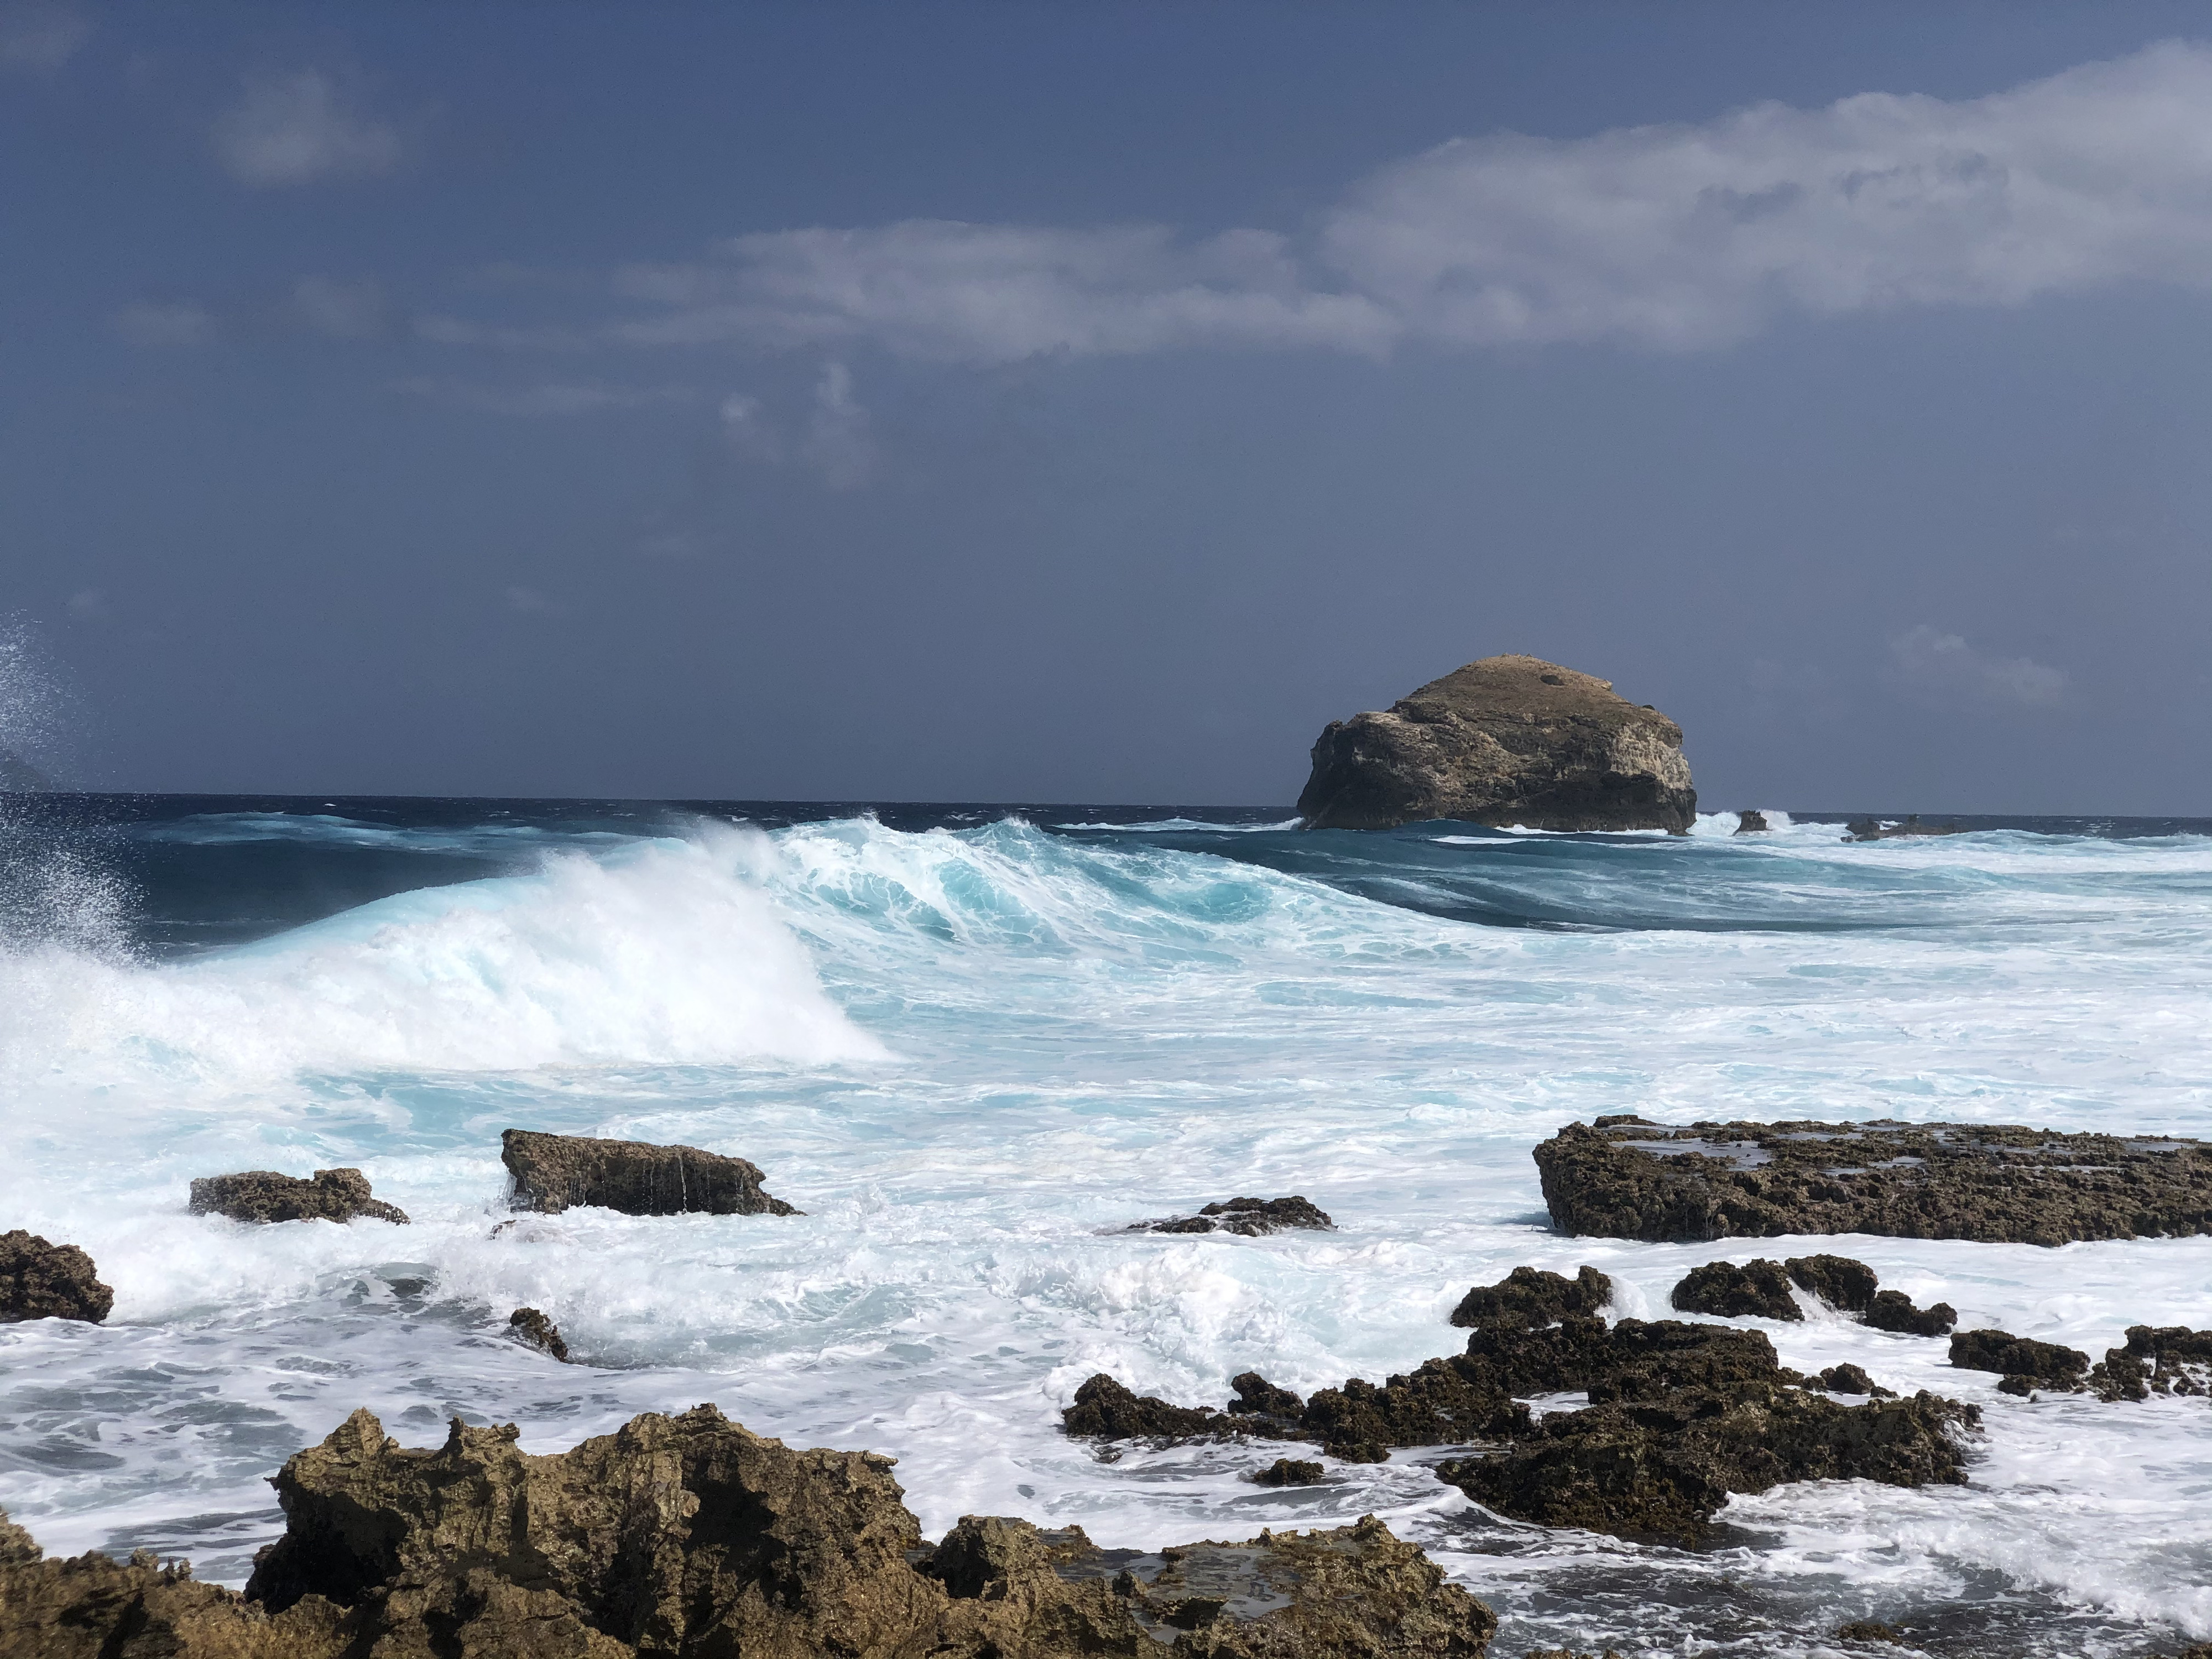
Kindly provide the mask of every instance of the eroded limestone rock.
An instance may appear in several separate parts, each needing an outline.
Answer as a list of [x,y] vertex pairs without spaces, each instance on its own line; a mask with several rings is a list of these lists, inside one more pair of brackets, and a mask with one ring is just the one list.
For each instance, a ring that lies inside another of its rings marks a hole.
[[691,1147],[544,1133],[509,1128],[502,1134],[502,1159],[513,1181],[512,1207],[551,1214],[574,1206],[596,1206],[639,1216],[684,1213],[795,1215],[801,1212],[762,1189],[763,1172],[750,1162]]
[[1386,709],[1329,723],[1312,748],[1312,771],[1297,807],[1308,828],[1382,829],[1432,818],[1557,830],[1688,830],[1694,819],[1696,799],[1678,725],[1654,709],[1629,702],[1614,693],[1611,683],[1526,655],[1481,659],[1416,690]]
[[1590,1125],[1571,1124],[1534,1150],[1553,1223],[1563,1231],[1665,1243],[1838,1232],[2033,1243],[2212,1233],[2212,1143],[2165,1138],[2059,1133],[2008,1126],[1867,1122],[1703,1123],[1674,1127],[1617,1116]]
[[0,1322],[13,1322],[52,1317],[102,1323],[112,1308],[113,1291],[97,1279],[95,1265],[87,1252],[74,1245],[54,1243],[20,1228],[0,1235]]
[[217,1214],[246,1223],[270,1224],[312,1219],[343,1223],[362,1217],[405,1225],[410,1218],[398,1207],[373,1198],[370,1182],[358,1168],[316,1170],[311,1178],[291,1177],[275,1171],[253,1170],[192,1180],[188,1209],[194,1214]]
[[1449,1322],[1456,1327],[1498,1326],[1538,1327],[1556,1323],[1566,1316],[1595,1315],[1610,1301],[1613,1287],[1610,1277],[1584,1264],[1575,1279],[1526,1266],[1516,1267],[1498,1285],[1472,1288],[1453,1310]]

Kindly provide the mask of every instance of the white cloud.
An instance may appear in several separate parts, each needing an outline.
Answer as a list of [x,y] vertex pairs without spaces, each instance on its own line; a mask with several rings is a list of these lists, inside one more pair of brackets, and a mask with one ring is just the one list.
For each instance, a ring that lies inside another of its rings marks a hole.
[[1620,129],[1571,140],[1503,135],[1456,141],[1378,170],[1296,239],[1249,228],[1189,240],[1157,225],[1060,228],[917,221],[873,228],[803,229],[735,237],[696,263],[624,267],[614,280],[629,314],[563,331],[441,319],[423,324],[425,337],[522,348],[601,342],[678,347],[723,342],[759,349],[872,343],[908,358],[993,365],[1044,354],[1112,355],[1206,347],[1322,348],[1375,356],[1409,343],[1461,347],[1579,340],[1692,349],[1744,338],[1784,313],[1829,317],[1923,305],[2009,306],[2137,280],[2212,288],[2212,48],[2172,43],[1974,100],[1866,93],[1816,110],[1765,104],[1700,124]]
[[2031,707],[2048,707],[2063,701],[2069,683],[2066,673],[2025,657],[1999,659],[1978,651],[1963,637],[1922,623],[1896,636],[1890,643],[1890,662],[1896,677],[1906,686],[1922,693],[1942,696],[1963,695],[1990,702]]
[[94,29],[92,21],[71,7],[56,4],[30,3],[0,7],[0,67],[38,73],[51,73],[59,70],[88,41]]
[[296,282],[291,295],[291,308],[300,322],[313,331],[336,339],[372,338],[386,331],[390,307],[381,285],[371,277],[350,283],[322,276],[307,276]]
[[732,394],[721,404],[720,416],[725,434],[734,449],[751,460],[772,465],[796,462],[815,471],[834,489],[851,489],[866,484],[876,472],[878,456],[868,413],[854,395],[851,372],[843,362],[833,361],[825,364],[810,399],[802,431],[787,439],[760,398],[748,394]]
[[518,387],[488,386],[455,380],[417,377],[395,382],[398,389],[455,407],[495,414],[526,416],[561,416],[688,401],[696,395],[691,388],[678,386],[635,386],[592,383],[545,383]]
[[211,135],[217,158],[237,181],[257,187],[299,184],[322,179],[375,176],[391,171],[401,160],[404,146],[398,127],[367,114],[327,74],[312,69],[289,75],[248,77],[240,102],[219,118]]
[[1284,237],[1244,229],[1185,245],[1158,225],[1069,230],[915,221],[872,229],[813,229],[744,236],[721,245],[711,263],[629,268],[617,274],[617,292],[659,310],[613,326],[612,337],[632,343],[682,345],[724,341],[778,347],[872,340],[906,357],[1000,363],[1051,351],[1110,356],[1201,344],[1316,345],[1370,352],[1387,348],[1395,329],[1391,318],[1365,297],[1310,291]]
[[116,331],[132,344],[153,347],[190,347],[205,343],[214,337],[216,323],[211,312],[196,301],[185,301],[167,302],[143,301],[126,305],[115,313],[112,320]]

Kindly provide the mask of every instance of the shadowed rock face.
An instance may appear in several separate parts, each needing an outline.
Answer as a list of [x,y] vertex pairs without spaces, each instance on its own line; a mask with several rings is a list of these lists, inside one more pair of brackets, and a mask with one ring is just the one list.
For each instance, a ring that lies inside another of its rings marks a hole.
[[1534,1150],[1553,1223],[1564,1232],[1668,1242],[1840,1232],[2053,1245],[2078,1241],[2212,1232],[2212,1144],[2160,1138],[2056,1133],[2016,1127],[1899,1123],[1708,1123],[1677,1128],[1613,1117],[1596,1126],[1571,1125]]
[[1663,715],[1618,697],[1609,683],[1533,657],[1508,655],[1482,659],[1419,688],[1384,711],[1363,713],[1328,725],[1312,749],[1312,772],[1297,807],[1309,828],[1379,829],[1437,818],[1558,830],[1656,829],[1685,833],[1695,818],[1695,798],[1680,727]]
[[72,1245],[54,1245],[43,1237],[19,1229],[0,1235],[0,1323],[52,1317],[102,1322],[112,1307],[113,1291],[97,1279],[94,1264],[85,1250]]
[[568,1136],[509,1129],[502,1134],[502,1160],[514,1180],[513,1208],[552,1213],[576,1206],[602,1206],[637,1216],[685,1213],[796,1215],[800,1212],[762,1190],[763,1171],[748,1161],[690,1147]]
[[538,1309],[525,1307],[514,1310],[510,1316],[509,1332],[519,1340],[547,1354],[554,1359],[566,1363],[569,1358],[569,1350],[557,1326]]
[[317,1170],[310,1180],[263,1170],[196,1179],[191,1182],[189,1208],[192,1214],[218,1214],[242,1222],[268,1224],[319,1218],[343,1224],[360,1216],[405,1225],[410,1218],[395,1206],[374,1199],[370,1183],[358,1168]]
[[2060,1345],[2018,1337],[1994,1328],[1959,1333],[1950,1339],[1949,1358],[1953,1366],[2002,1374],[2002,1391],[2024,1395],[2039,1387],[2063,1391],[2079,1391],[2087,1386],[2085,1376],[2091,1368],[2087,1354]]
[[1722,1317],[1761,1316],[1791,1322],[1802,1322],[1804,1312],[1790,1292],[1792,1285],[1808,1291],[1837,1310],[1855,1315],[1872,1328],[1899,1333],[1932,1336],[1947,1334],[1956,1322],[1956,1311],[1945,1303],[1921,1310],[1902,1291],[1877,1290],[1878,1276],[1863,1262],[1831,1254],[1777,1261],[1759,1258],[1738,1266],[1723,1261],[1692,1269],[1670,1292],[1670,1304],[1679,1310]]

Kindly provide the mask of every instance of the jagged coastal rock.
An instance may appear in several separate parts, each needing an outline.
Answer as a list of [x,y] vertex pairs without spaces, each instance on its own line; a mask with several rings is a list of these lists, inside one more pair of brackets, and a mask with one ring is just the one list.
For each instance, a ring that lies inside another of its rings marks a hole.
[[1384,711],[1362,713],[1328,725],[1312,748],[1312,771],[1297,806],[1308,828],[1382,829],[1432,818],[1556,830],[1689,830],[1697,802],[1678,725],[1656,710],[1620,698],[1608,682],[1528,655],[1484,658],[1420,687]]
[[1328,1214],[1303,1196],[1295,1194],[1272,1200],[1240,1197],[1206,1205],[1193,1215],[1137,1224],[1128,1231],[1173,1234],[1200,1234],[1218,1231],[1247,1237],[1261,1237],[1287,1229],[1333,1230],[1334,1224]]
[[78,1246],[55,1243],[19,1228],[0,1235],[0,1322],[14,1322],[52,1317],[102,1323],[112,1308],[113,1290],[98,1279],[93,1259]]
[[2059,1244],[2069,1242],[2212,1233],[2212,1143],[2164,1137],[2062,1133],[2010,1126],[1905,1123],[1740,1122],[1660,1126],[1625,1114],[1569,1126],[1533,1150],[1553,1224],[1564,1232],[1667,1243],[1848,1231],[1900,1237]]
[[1555,1324],[1570,1316],[1593,1316],[1610,1302],[1614,1289],[1610,1277],[1585,1264],[1572,1280],[1558,1273],[1517,1266],[1498,1285],[1471,1288],[1449,1316],[1449,1323],[1458,1328],[1544,1327]]
[[553,1456],[521,1454],[515,1428],[453,1426],[438,1450],[402,1449],[365,1410],[287,1463],[275,1480],[287,1532],[259,1556],[245,1595],[191,1582],[188,1566],[100,1556],[46,1561],[26,1533],[0,1517],[0,1652],[65,1659],[359,1659],[359,1656],[506,1655],[547,1659],[709,1659],[735,1654],[933,1656],[933,1659],[1479,1659],[1497,1625],[1491,1611],[1372,1516],[1344,1528],[1141,1552],[1099,1549],[1077,1528],[1045,1531],[1024,1521],[969,1516],[931,1549],[882,1457],[865,1451],[798,1450],[749,1432],[707,1405],[673,1417],[649,1414]]
[[569,1350],[556,1324],[538,1309],[524,1307],[514,1310],[509,1319],[509,1332],[520,1341],[564,1363],[569,1360]]
[[[1856,1368],[1839,1368],[1814,1384],[1781,1366],[1765,1334],[1719,1325],[1623,1319],[1610,1327],[1592,1315],[1565,1310],[1547,1322],[1545,1304],[1599,1305],[1611,1287],[1587,1267],[1574,1279],[1525,1268],[1460,1304],[1476,1304],[1476,1325],[1464,1354],[1437,1358],[1378,1385],[1357,1377],[1304,1400],[1249,1371],[1232,1380],[1237,1398],[1218,1412],[1139,1395],[1103,1373],[1086,1380],[1062,1418],[1068,1435],[1108,1440],[1308,1440],[1344,1462],[1382,1462],[1392,1448],[1493,1443],[1492,1449],[1438,1466],[1438,1475],[1496,1511],[1516,1518],[1641,1537],[1697,1540],[1732,1492],[1758,1493],[1790,1480],[1861,1477],[1902,1486],[1963,1482],[1963,1451],[1956,1436],[1980,1421],[1976,1407],[1923,1392],[1906,1401],[1878,1389]],[[1570,1391],[1587,1394],[1589,1407],[1534,1418],[1523,1401]],[[1868,1396],[1864,1405],[1840,1406],[1830,1391]]]
[[266,1170],[253,1170],[192,1180],[188,1209],[194,1214],[217,1214],[246,1223],[270,1224],[312,1219],[345,1223],[361,1216],[403,1225],[410,1219],[398,1206],[374,1199],[370,1182],[358,1168],[317,1170],[310,1180]]
[[1947,1335],[1956,1323],[1957,1313],[1946,1303],[1919,1310],[1902,1291],[1878,1290],[1878,1277],[1870,1267],[1853,1259],[1825,1254],[1780,1261],[1759,1258],[1739,1266],[1727,1261],[1709,1262],[1692,1270],[1670,1292],[1670,1304],[1678,1310],[1721,1317],[1759,1316],[1801,1322],[1804,1313],[1791,1288],[1803,1289],[1838,1312],[1851,1314],[1875,1328],[1927,1336]]
[[685,1213],[796,1215],[801,1212],[763,1190],[763,1172],[749,1161],[690,1147],[545,1133],[510,1128],[502,1134],[502,1160],[513,1180],[512,1208],[555,1214],[573,1206],[601,1206],[636,1216]]

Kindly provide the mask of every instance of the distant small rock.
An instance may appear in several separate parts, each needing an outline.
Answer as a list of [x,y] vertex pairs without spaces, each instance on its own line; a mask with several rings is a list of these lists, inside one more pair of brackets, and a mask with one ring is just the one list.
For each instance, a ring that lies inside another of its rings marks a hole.
[[793,1216],[802,1212],[763,1191],[762,1170],[749,1161],[684,1146],[667,1146],[507,1129],[502,1135],[502,1159],[513,1179],[512,1208],[556,1214],[573,1206],[600,1206],[637,1216],[691,1213]]
[[1278,1458],[1267,1468],[1253,1473],[1249,1478],[1253,1484],[1276,1488],[1320,1484],[1325,1480],[1324,1465],[1314,1461]]
[[1260,1237],[1288,1229],[1333,1230],[1334,1224],[1328,1215],[1303,1196],[1293,1195],[1271,1200],[1242,1197],[1206,1205],[1194,1215],[1137,1224],[1127,1231],[1173,1234],[1200,1234],[1220,1231],[1248,1237]]
[[2106,1401],[2146,1400],[2153,1392],[2163,1395],[2203,1395],[2212,1391],[2212,1330],[2138,1325],[2126,1328],[2124,1346],[2111,1348],[2093,1371],[2089,1385]]
[[113,1291],[97,1279],[94,1260],[78,1246],[55,1243],[19,1228],[0,1235],[0,1322],[15,1322],[47,1318],[59,1318],[102,1323],[112,1308]]
[[410,1218],[395,1206],[374,1199],[370,1183],[358,1168],[317,1170],[310,1180],[264,1170],[194,1179],[191,1184],[190,1212],[196,1214],[218,1214],[243,1222],[263,1224],[316,1218],[344,1224],[360,1216],[405,1225]]
[[1875,1620],[1856,1620],[1838,1626],[1835,1633],[1839,1639],[1857,1643],[1880,1643],[1903,1645],[1907,1638],[1897,1627]]
[[570,1357],[568,1346],[557,1326],[545,1315],[535,1308],[524,1307],[514,1310],[509,1321],[510,1332],[521,1342],[548,1354],[557,1361],[567,1363]]
[[1887,823],[1870,817],[1852,821],[1846,825],[1845,840],[1854,842],[1868,842],[1890,839],[1948,836],[1966,833],[1962,827],[1954,823],[1942,825],[1924,824],[1917,815],[1911,815],[1901,823]]
[[1737,812],[1738,824],[1734,833],[1739,835],[1771,832],[1771,826],[1762,811],[1755,810],[1741,810]]

